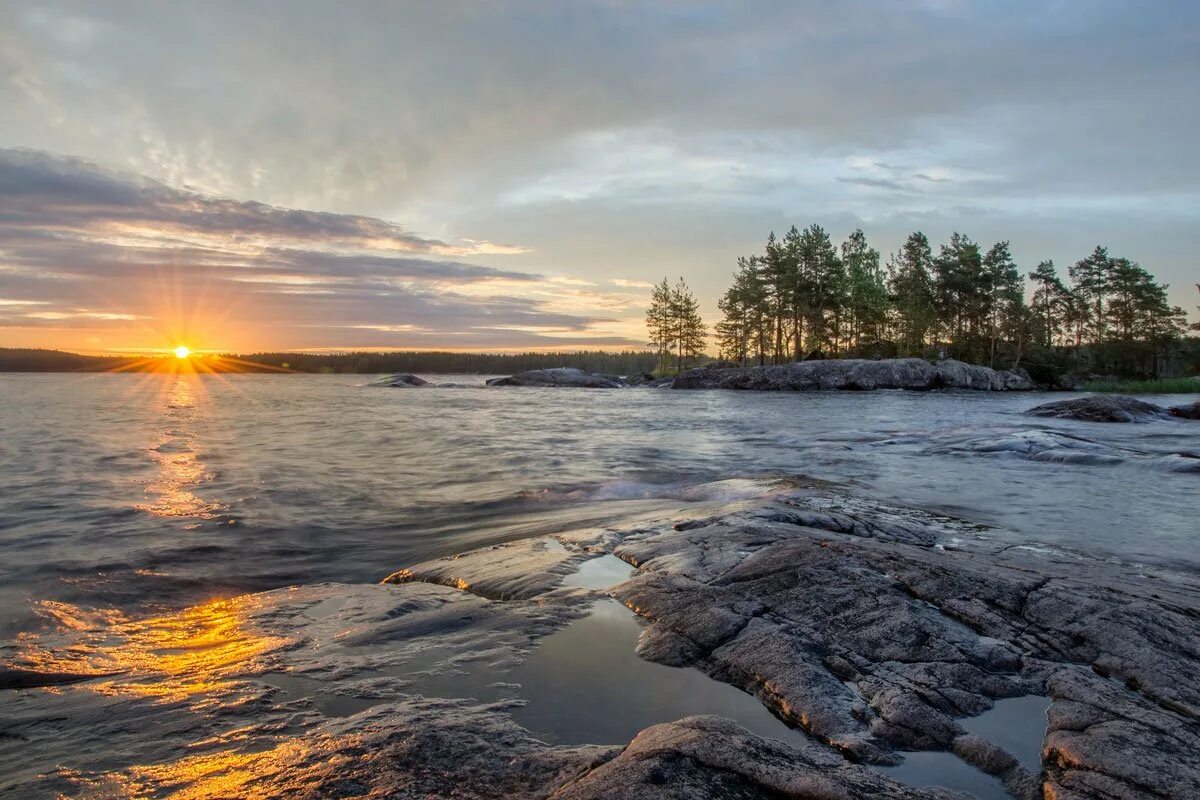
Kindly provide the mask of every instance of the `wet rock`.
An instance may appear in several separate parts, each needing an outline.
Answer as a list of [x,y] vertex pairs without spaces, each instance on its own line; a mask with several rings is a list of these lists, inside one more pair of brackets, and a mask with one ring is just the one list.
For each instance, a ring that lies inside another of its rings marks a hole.
[[588,373],[580,369],[563,367],[528,371],[507,377],[487,380],[487,385],[492,386],[559,387],[590,388],[621,388],[629,385],[624,379],[618,376]]
[[1115,448],[1081,437],[1055,431],[1041,430],[958,436],[927,448],[924,452],[928,454],[956,454],[1011,455],[1035,461],[1070,464],[1093,464],[1100,465],[1121,463],[1132,457],[1149,456],[1138,452]]
[[550,547],[544,539],[528,539],[475,550],[458,556],[430,561],[397,571],[382,580],[386,584],[401,584],[417,581],[453,587],[486,598],[504,600],[530,598],[554,588],[564,576],[574,571],[588,556],[581,552]]
[[1037,429],[1037,430],[967,434],[957,431],[939,435],[940,441],[924,450],[924,454],[943,455],[976,455],[998,457],[1016,457],[1044,463],[1103,466],[1134,463],[1169,472],[1200,473],[1200,455],[1186,452],[1174,453],[1108,445],[1063,432]]
[[848,762],[814,742],[809,747],[798,747],[753,735],[725,719],[700,716],[655,726],[642,731],[619,755],[558,790],[552,797],[562,800],[638,800],[649,797],[688,800],[695,798],[822,798],[898,800],[949,800],[963,796],[946,790],[912,788],[869,769]]
[[1025,413],[1035,416],[1059,418],[1095,422],[1141,422],[1163,417],[1167,411],[1159,406],[1122,395],[1093,395],[1085,397],[1048,403],[1034,407]]
[[374,386],[398,388],[409,388],[426,386],[430,385],[429,382],[417,376],[410,374],[396,374],[372,381],[369,385]]
[[1200,401],[1187,405],[1176,406],[1169,408],[1169,412],[1172,416],[1194,420],[1200,420]]
[[875,360],[857,359],[812,360],[787,364],[738,368],[717,368],[707,366],[685,372],[673,381],[673,389],[732,389],[772,391],[850,390],[901,389],[923,391],[941,388],[986,390],[995,391],[1032,389],[1032,385],[1027,378],[1016,373],[969,365],[954,361],[943,361],[935,365],[918,358]]

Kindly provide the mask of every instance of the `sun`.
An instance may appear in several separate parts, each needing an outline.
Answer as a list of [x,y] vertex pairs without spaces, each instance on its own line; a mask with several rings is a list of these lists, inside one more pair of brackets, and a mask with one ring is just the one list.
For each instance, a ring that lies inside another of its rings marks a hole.
[[189,357],[191,353],[190,349],[187,346],[181,345],[174,348],[174,355],[179,359],[185,359]]

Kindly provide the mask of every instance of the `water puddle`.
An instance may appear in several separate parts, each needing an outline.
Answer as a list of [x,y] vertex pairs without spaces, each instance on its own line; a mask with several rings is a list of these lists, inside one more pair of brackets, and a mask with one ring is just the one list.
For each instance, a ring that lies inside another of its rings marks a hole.
[[1042,769],[1041,752],[1048,722],[1047,713],[1051,703],[1049,698],[1037,695],[1029,695],[1021,697],[1002,699],[995,702],[993,708],[975,717],[961,720],[960,724],[969,732],[987,739],[1003,748],[1018,759],[1021,765],[1035,773],[1039,773]]
[[[634,652],[642,627],[630,611],[613,599],[597,601],[589,615],[546,637],[525,662],[508,671],[477,661],[433,671],[437,651],[404,666],[403,675],[413,680],[402,689],[405,693],[489,702],[517,698],[525,702],[511,711],[515,721],[552,744],[624,744],[645,727],[697,714],[726,716],[761,737],[802,740],[805,735],[786,726],[753,696],[694,669],[669,667],[644,660]],[[330,693],[331,683],[273,672],[257,679],[295,698],[309,698],[315,708],[328,716],[347,716],[390,700]],[[612,575],[612,564],[599,564],[594,573]],[[624,566],[618,581],[628,577],[629,566],[610,556]],[[590,584],[599,582],[595,575],[584,577]]]
[[562,586],[592,589],[605,589],[624,582],[630,578],[636,571],[630,564],[612,555],[606,554],[589,560],[583,563],[578,571],[566,577],[562,582]]
[[944,751],[921,751],[904,753],[904,762],[898,766],[880,768],[887,776],[913,786],[924,787],[938,787],[963,792],[980,800],[1012,800],[1000,779],[985,773],[960,759],[952,753]]
[[[1051,702],[1044,696],[1031,695],[998,700],[991,709],[975,717],[960,720],[960,724],[969,732],[990,740],[1012,754],[1022,766],[1036,774],[1041,772],[1041,750],[1047,724],[1046,714]],[[1011,796],[998,778],[987,774],[946,751],[905,752],[902,765],[882,769],[888,776],[914,786],[940,787],[965,792],[981,800],[1010,800]]]

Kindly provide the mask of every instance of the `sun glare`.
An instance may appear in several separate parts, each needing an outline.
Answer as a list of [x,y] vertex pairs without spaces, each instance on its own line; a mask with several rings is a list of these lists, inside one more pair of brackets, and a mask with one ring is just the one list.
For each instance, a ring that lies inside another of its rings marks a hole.
[[185,359],[189,357],[191,352],[189,348],[185,346],[181,345],[174,348],[174,354],[177,358],[181,359]]

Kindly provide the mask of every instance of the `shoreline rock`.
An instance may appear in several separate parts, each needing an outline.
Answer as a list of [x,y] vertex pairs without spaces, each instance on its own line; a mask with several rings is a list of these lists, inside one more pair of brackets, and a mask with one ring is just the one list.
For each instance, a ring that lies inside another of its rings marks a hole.
[[815,360],[778,365],[724,368],[702,367],[683,373],[671,384],[674,389],[726,389],[768,391],[788,391],[901,389],[915,391],[942,389],[959,389],[985,391],[1027,391],[1035,388],[1027,376],[1017,372],[998,370],[948,359],[933,363],[917,358],[879,360],[849,359]]

